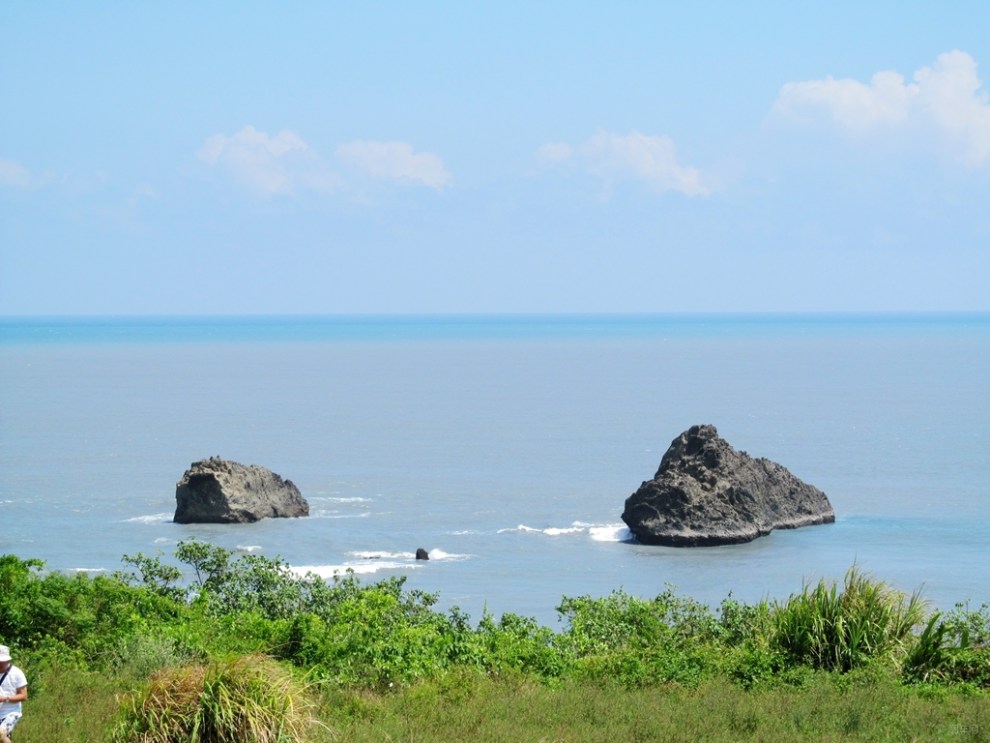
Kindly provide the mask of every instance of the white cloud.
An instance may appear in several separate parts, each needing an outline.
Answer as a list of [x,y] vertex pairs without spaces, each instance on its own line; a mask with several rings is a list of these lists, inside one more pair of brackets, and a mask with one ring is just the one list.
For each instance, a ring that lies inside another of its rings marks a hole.
[[958,51],[941,54],[933,66],[923,68],[915,74],[918,90],[918,106],[931,118],[944,134],[962,146],[961,154],[971,165],[990,161],[990,102],[977,73],[977,64],[968,54]]
[[428,152],[415,153],[410,144],[398,141],[355,141],[338,146],[336,151],[337,159],[364,175],[372,178],[417,183],[440,191],[450,182],[451,177],[439,156]]
[[[297,195],[303,190],[322,191],[347,188],[349,184],[322,159],[296,132],[285,129],[272,136],[249,125],[232,135],[217,134],[208,138],[198,154],[199,159],[230,174],[239,183],[264,196]],[[355,141],[336,148],[337,159],[362,176],[376,179],[401,181],[440,190],[450,182],[450,175],[437,155],[430,153],[416,153],[407,142]]]
[[245,186],[264,195],[292,195],[303,189],[323,191],[338,185],[339,178],[323,165],[317,155],[294,131],[284,129],[273,137],[248,125],[233,135],[216,134],[208,138],[198,155],[202,161],[225,170]]
[[865,133],[877,127],[902,123],[907,116],[909,90],[905,87],[903,77],[895,72],[881,72],[874,75],[869,85],[850,79],[837,80],[831,77],[821,80],[785,84],[774,106],[777,113],[797,117],[823,110],[842,128],[858,133]]
[[949,150],[953,157],[973,166],[990,162],[990,104],[977,73],[977,64],[969,54],[958,50],[940,54],[933,64],[917,70],[908,84],[899,73],[891,71],[877,72],[868,84],[850,79],[830,78],[784,84],[773,107],[772,116],[787,120],[815,121],[823,115],[841,130],[857,136],[867,136],[904,129],[917,133],[918,141],[933,133],[941,145]]
[[669,137],[644,135],[636,130],[624,135],[601,131],[576,146],[560,143],[548,143],[538,148],[537,157],[541,163],[552,165],[571,163],[586,171],[602,178],[608,186],[617,181],[630,180],[643,182],[658,192],[675,191],[690,196],[702,196],[710,194],[712,189],[699,169],[681,165],[677,161],[674,143]]
[[0,187],[20,188],[25,189],[32,187],[35,183],[30,172],[24,167],[17,162],[0,159]]

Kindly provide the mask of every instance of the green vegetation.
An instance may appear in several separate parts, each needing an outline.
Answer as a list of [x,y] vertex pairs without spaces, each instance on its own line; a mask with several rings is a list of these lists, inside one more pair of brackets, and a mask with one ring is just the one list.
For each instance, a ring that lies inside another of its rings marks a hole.
[[318,723],[314,713],[315,705],[304,688],[288,671],[266,656],[247,655],[209,664],[168,668],[155,672],[145,688],[131,695],[125,703],[113,736],[113,742],[168,743],[179,740],[194,743],[242,743],[247,740],[262,743],[289,743],[306,739]]
[[0,555],[0,641],[12,646],[31,683],[31,698],[15,736],[19,743],[59,740],[118,743],[457,740],[935,740],[990,741],[990,606],[928,614],[918,595],[906,596],[853,568],[842,583],[808,586],[785,601],[744,604],[728,597],[716,611],[669,590],[650,600],[617,591],[606,597],[564,597],[558,607],[563,627],[557,632],[519,615],[484,616],[475,624],[463,612],[435,610],[437,595],[405,589],[403,578],[361,584],[352,574],[333,581],[293,575],[281,560],[241,556],[204,542],[181,542],[174,557],[186,570],[145,555],[124,557],[127,572],[93,577],[45,572],[41,562]]

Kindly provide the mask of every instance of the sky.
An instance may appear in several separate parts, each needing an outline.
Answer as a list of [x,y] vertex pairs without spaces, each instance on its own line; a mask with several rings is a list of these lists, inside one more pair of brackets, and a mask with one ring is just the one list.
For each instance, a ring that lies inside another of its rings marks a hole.
[[0,315],[152,315],[990,311],[990,2],[833,1],[825,2],[430,2],[67,2],[4,0],[0,3]]

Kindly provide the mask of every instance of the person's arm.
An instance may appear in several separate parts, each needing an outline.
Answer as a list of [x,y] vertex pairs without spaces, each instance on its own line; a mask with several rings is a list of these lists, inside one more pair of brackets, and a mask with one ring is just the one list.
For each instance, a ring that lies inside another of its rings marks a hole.
[[0,702],[16,703],[25,701],[28,697],[27,685],[19,687],[14,695],[0,698]]

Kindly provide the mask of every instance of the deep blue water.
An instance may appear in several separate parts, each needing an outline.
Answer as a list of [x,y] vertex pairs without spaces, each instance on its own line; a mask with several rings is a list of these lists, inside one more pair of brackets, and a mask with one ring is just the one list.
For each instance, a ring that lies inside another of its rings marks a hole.
[[[441,606],[459,605],[477,619],[483,610],[528,614],[553,627],[560,596],[624,591],[650,597],[672,583],[681,593],[716,604],[730,592],[743,600],[785,596],[822,577],[839,579],[853,563],[909,592],[920,588],[935,605],[990,602],[987,556],[990,534],[990,315],[790,316],[706,316],[0,319],[0,551],[44,559],[52,569],[115,570],[123,554],[165,552],[192,535],[327,574],[349,567],[369,577],[406,574],[410,586],[440,592]],[[776,460],[827,493],[838,515],[834,525],[779,532],[745,545],[702,549],[648,547],[630,543],[619,517],[626,497],[653,475],[670,440],[695,423],[713,423],[735,447]],[[234,526],[182,526],[171,523],[175,483],[192,461],[213,455],[264,465],[295,482],[313,507],[311,518]],[[432,552],[428,564],[412,560],[417,546]]]

